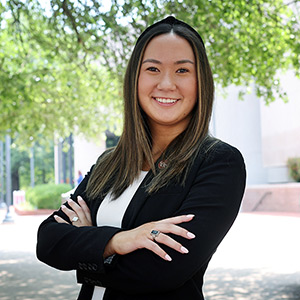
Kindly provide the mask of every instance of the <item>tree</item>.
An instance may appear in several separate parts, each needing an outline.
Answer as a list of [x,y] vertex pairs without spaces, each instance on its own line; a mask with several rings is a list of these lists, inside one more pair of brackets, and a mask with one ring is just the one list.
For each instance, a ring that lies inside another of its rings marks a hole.
[[300,59],[299,0],[287,2],[282,0],[235,0],[231,1],[211,0],[143,0],[113,0],[107,8],[100,1],[64,0],[53,0],[48,2],[35,0],[8,0],[5,6],[0,4],[1,27],[0,38],[0,91],[1,95],[0,112],[1,116],[0,133],[4,134],[9,127],[12,133],[21,132],[21,136],[29,143],[40,134],[51,136],[55,132],[64,137],[74,130],[89,136],[95,136],[106,129],[114,126],[121,128],[121,119],[122,79],[128,58],[137,37],[145,27],[167,15],[172,14],[195,27],[204,39],[217,86],[225,88],[232,84],[241,86],[241,97],[247,88],[255,84],[256,94],[268,103],[279,97],[286,100],[286,95],[280,84],[280,73],[293,67],[296,76],[300,76]]
[[[12,190],[18,190],[22,188],[30,186],[31,179],[30,176],[30,155],[28,149],[18,144],[19,139],[18,138],[12,143],[11,152],[11,162],[12,184]],[[37,143],[34,145],[35,175],[35,184],[40,185],[38,184],[54,183],[54,146],[52,140],[44,140],[42,144]]]
[[120,85],[117,79],[112,78],[110,72],[91,55],[87,57],[79,45],[73,41],[74,36],[70,33],[60,34],[51,20],[45,16],[43,10],[37,2],[29,1],[26,6],[20,2],[13,1],[8,3],[12,17],[6,18],[0,36],[1,49],[0,56],[0,91],[1,95],[0,110],[1,117],[0,132],[3,136],[8,128],[14,137],[18,132],[18,139],[29,145],[41,135],[53,137],[54,132],[58,135],[64,137],[77,130],[91,136],[95,136],[106,129],[110,124],[118,124],[120,117],[120,112],[118,108],[120,100]]
[[29,156],[27,152],[23,150],[16,149],[14,143],[13,146],[11,150],[11,166],[12,186],[12,191],[16,190],[20,190],[20,186],[22,185],[20,175],[20,170],[23,169],[28,170],[28,173],[29,181],[27,185],[29,186],[30,181],[29,160]]

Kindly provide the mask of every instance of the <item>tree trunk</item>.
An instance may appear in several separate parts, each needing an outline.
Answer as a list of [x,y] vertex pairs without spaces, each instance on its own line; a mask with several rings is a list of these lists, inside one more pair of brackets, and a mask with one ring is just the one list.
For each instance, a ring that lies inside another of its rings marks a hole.
[[17,190],[21,189],[20,188],[20,183],[19,168],[14,168],[16,169],[13,169],[11,174],[12,178],[12,191]]

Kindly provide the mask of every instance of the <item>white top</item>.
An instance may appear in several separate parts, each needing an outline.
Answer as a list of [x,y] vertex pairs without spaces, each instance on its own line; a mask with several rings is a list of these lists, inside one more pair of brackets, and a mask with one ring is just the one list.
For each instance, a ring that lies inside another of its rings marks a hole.
[[[147,171],[141,171],[139,177],[121,194],[119,198],[112,200],[111,193],[108,193],[100,205],[97,214],[97,226],[112,226],[121,228],[122,219],[129,204],[134,195],[147,173]],[[106,288],[95,286],[93,295],[92,300],[102,300]]]

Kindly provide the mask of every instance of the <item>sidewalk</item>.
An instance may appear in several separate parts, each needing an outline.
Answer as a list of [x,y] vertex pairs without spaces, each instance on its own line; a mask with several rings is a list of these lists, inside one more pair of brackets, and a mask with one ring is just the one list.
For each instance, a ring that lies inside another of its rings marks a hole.
[[300,300],[300,215],[289,213],[241,213],[238,217],[235,223],[215,254],[209,266],[205,282],[205,292],[206,300],[280,300],[284,299],[293,300]]
[[19,216],[13,213],[14,223],[2,223],[2,220],[5,216],[5,211],[0,209],[0,299],[3,300],[68,300],[76,299],[80,288],[76,283],[75,272],[64,272],[56,270],[38,261],[35,256],[36,236],[38,225],[47,217],[46,215],[26,216]]
[[[205,280],[204,292],[207,300],[277,300],[281,299],[300,300],[300,215],[267,214],[241,213],[211,261]],[[55,270],[39,262],[35,257],[36,232],[39,225],[46,216],[22,216],[14,215],[15,222],[11,224],[1,224],[6,212],[0,209],[0,300],[55,300],[76,299],[79,289],[75,277],[75,272],[63,272]]]

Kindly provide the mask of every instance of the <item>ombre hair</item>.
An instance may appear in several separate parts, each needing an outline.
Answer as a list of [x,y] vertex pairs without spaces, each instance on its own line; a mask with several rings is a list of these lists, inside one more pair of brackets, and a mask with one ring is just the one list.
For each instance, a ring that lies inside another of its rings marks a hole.
[[[214,88],[213,77],[206,53],[204,44],[199,34],[189,25],[172,17],[169,17],[152,25],[145,30],[138,39],[128,64],[124,80],[124,125],[122,134],[116,147],[107,152],[99,158],[93,170],[87,186],[87,196],[92,199],[105,195],[108,190],[112,192],[114,198],[118,198],[140,173],[145,160],[155,175],[147,187],[148,193],[152,193],[167,185],[172,180],[184,185],[186,176],[197,154],[202,151],[207,151],[207,145],[206,141],[211,139],[208,134],[214,96]],[[152,139],[146,116],[139,104],[138,95],[138,79],[144,53],[147,46],[154,37],[170,33],[177,35],[188,41],[193,50],[196,62],[198,99],[192,112],[192,116],[187,128],[174,139],[163,153],[159,160],[167,161],[167,167],[158,170],[152,156]]]

